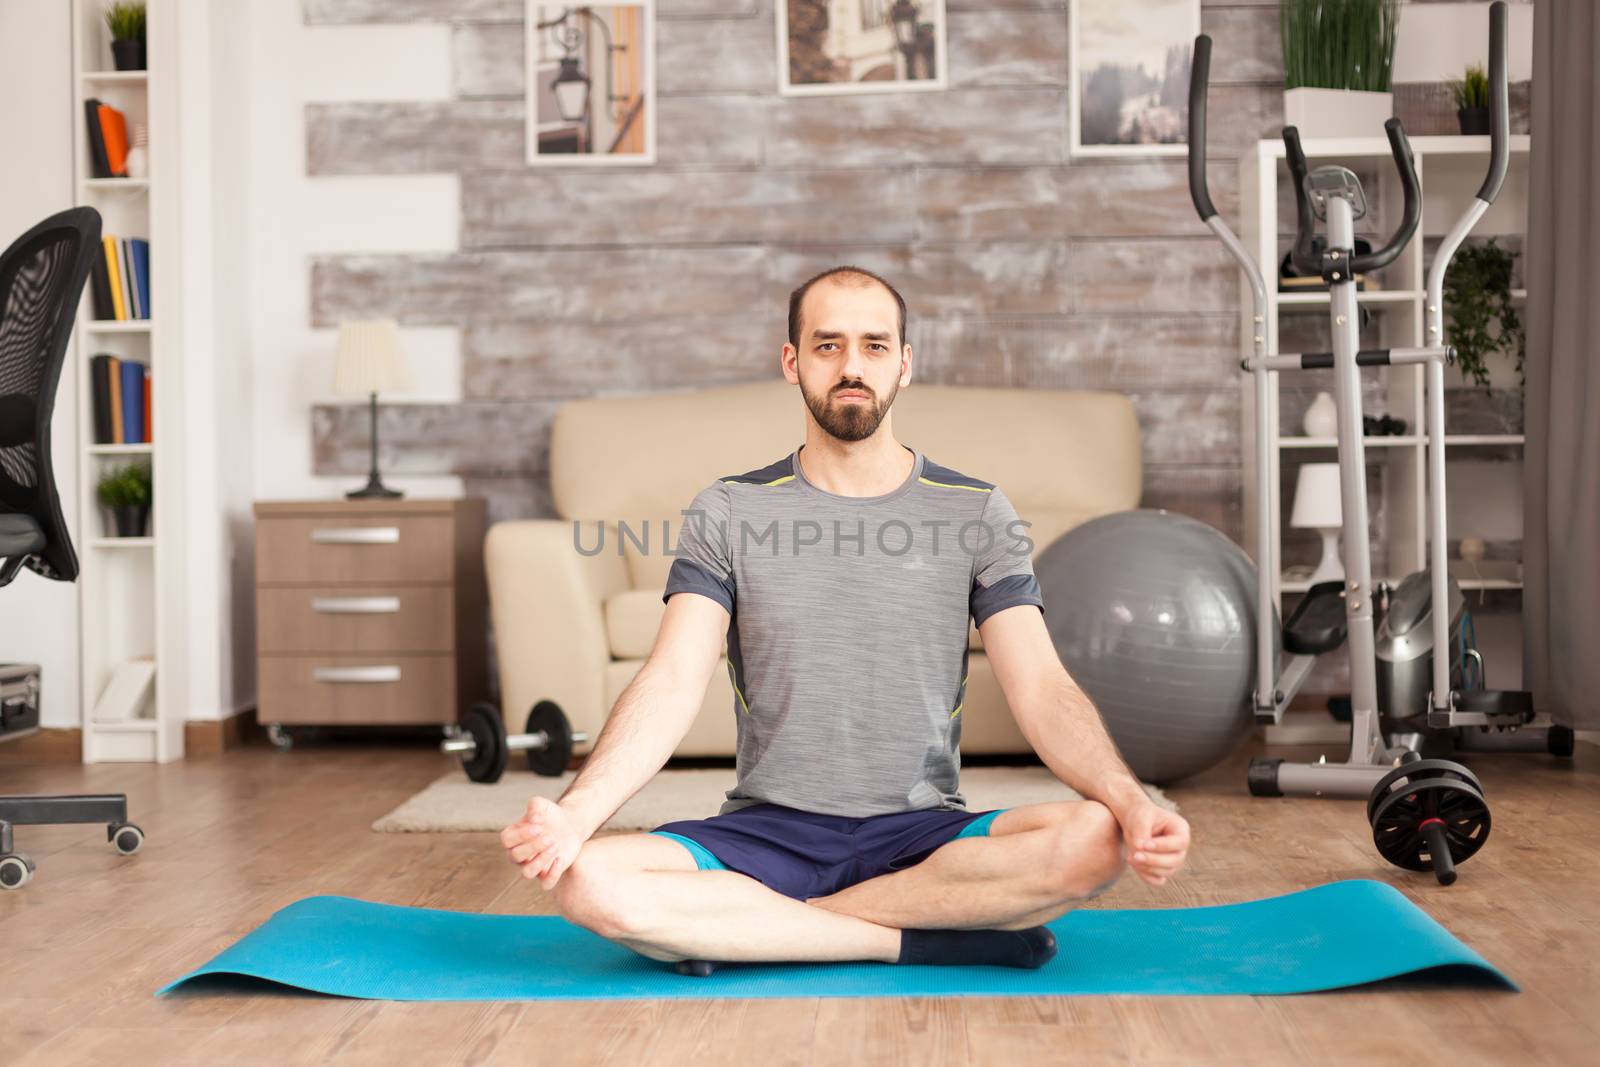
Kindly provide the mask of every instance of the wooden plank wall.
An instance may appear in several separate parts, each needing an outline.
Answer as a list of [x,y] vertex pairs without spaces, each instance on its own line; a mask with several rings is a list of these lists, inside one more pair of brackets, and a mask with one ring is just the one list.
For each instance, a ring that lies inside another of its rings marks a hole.
[[[1240,537],[1237,276],[1223,250],[1191,211],[1183,159],[1068,159],[1068,32],[1065,0],[948,0],[949,91],[818,98],[778,97],[772,0],[658,0],[658,161],[654,168],[528,168],[524,163],[521,0],[303,0],[308,23],[448,22],[454,62],[453,100],[325,103],[306,107],[307,168],[311,175],[454,173],[461,179],[461,250],[450,254],[318,255],[310,265],[313,326],[334,327],[341,318],[391,314],[404,325],[457,326],[462,332],[462,402],[386,407],[381,415],[388,471],[462,476],[468,492],[488,496],[491,521],[551,514],[547,477],[548,420],[566,398],[683,389],[775,376],[789,290],[813,272],[846,261],[893,279],[910,304],[909,332],[924,382],[1117,389],[1133,397],[1144,431],[1147,505],[1185,511]],[[1206,0],[1202,28],[1215,37],[1209,181],[1220,211],[1237,226],[1236,154],[1281,127],[1281,63],[1276,0]],[[362,474],[367,468],[367,409],[317,405],[312,416],[317,474]]]

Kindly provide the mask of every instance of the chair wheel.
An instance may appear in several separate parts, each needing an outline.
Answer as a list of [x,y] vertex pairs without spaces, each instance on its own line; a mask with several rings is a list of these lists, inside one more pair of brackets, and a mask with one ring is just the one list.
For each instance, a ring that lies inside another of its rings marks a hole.
[[19,854],[0,855],[0,889],[8,890],[19,889],[26,885],[31,879],[35,866],[27,856]]
[[120,824],[111,826],[108,830],[108,837],[118,852],[124,855],[131,855],[138,852],[144,841],[143,831],[137,826],[132,824]]

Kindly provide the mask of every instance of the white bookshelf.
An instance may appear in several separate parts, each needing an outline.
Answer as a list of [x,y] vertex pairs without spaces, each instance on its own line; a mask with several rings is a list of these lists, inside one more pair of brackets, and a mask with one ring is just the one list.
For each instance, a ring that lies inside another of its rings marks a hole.
[[[83,761],[169,761],[183,757],[184,715],[175,690],[177,671],[163,669],[180,661],[181,643],[173,637],[185,589],[177,543],[182,450],[173,443],[182,424],[170,409],[178,396],[181,347],[157,319],[110,322],[95,320],[91,281],[80,302],[72,369],[77,373],[79,493],[77,543],[80,559],[79,596]],[[115,72],[99,0],[72,0],[74,190],[77,203],[100,211],[103,236],[148,238],[150,244],[151,304],[171,312],[177,300],[171,267],[178,213],[173,185],[177,109],[172,104],[175,88],[162,64],[175,55],[169,32],[176,22],[170,0],[147,0],[147,71]],[[118,445],[95,443],[91,358],[102,352],[152,367],[152,442]],[[147,124],[149,170],[147,179],[94,178],[83,106],[93,96],[125,113],[131,147],[134,122]],[[155,492],[148,537],[115,537],[110,517],[95,495],[99,480],[114,469],[144,460],[152,464]],[[133,658],[153,658],[157,666],[149,697],[135,719],[97,724],[91,713],[118,664]]]
[[[1426,242],[1444,235],[1479,187],[1488,166],[1488,137],[1426,136],[1410,139],[1424,204],[1422,224],[1399,258],[1375,275],[1377,287],[1358,292],[1357,301],[1372,317],[1360,340],[1363,347],[1423,346],[1425,283],[1432,253]],[[1366,395],[1376,391],[1384,398],[1375,410],[1369,400],[1367,414],[1387,413],[1407,421],[1404,435],[1365,437],[1367,467],[1380,475],[1372,485],[1381,495],[1386,517],[1383,543],[1374,542],[1374,579],[1395,582],[1426,565],[1426,451],[1424,369],[1423,365],[1362,369]],[[1282,139],[1261,140],[1239,160],[1241,237],[1269,283],[1265,328],[1272,351],[1328,350],[1327,292],[1277,292],[1278,267],[1294,233],[1293,198]],[[1269,434],[1272,483],[1285,486],[1269,529],[1282,563],[1282,528],[1293,506],[1293,484],[1282,482],[1282,464],[1336,460],[1336,439],[1303,436],[1298,426],[1284,426],[1280,410],[1282,375],[1273,371],[1269,377],[1269,413],[1265,426],[1257,427],[1250,378],[1241,376],[1244,524],[1247,552],[1257,557],[1256,520],[1255,433]],[[1379,247],[1396,225],[1402,194],[1386,138],[1303,141],[1309,167],[1338,162],[1355,169],[1382,210],[1376,219],[1358,221],[1358,232]],[[1504,190],[1468,240],[1526,234],[1528,136],[1511,137],[1510,166]],[[1449,465],[1476,448],[1519,448],[1522,434],[1452,434],[1446,426],[1447,494],[1470,492],[1473,487],[1449,481]],[[1511,578],[1457,578],[1463,589],[1518,590],[1522,583]],[[1254,314],[1247,299],[1242,306],[1241,352],[1253,355]],[[1282,612],[1284,595],[1304,592],[1311,583],[1278,574],[1274,591]],[[1293,385],[1333,391],[1331,375],[1295,373]],[[1315,345],[1284,339],[1283,326],[1291,315],[1297,337],[1321,337]],[[1445,369],[1447,389],[1469,385],[1453,366]],[[1527,291],[1518,289],[1512,299],[1525,302]]]

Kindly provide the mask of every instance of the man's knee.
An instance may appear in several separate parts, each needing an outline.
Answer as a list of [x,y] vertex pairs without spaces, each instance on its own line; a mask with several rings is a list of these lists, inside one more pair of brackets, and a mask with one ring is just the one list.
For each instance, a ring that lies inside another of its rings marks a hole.
[[627,896],[624,885],[625,873],[585,847],[563,874],[551,893],[560,914],[569,921],[609,940],[625,938],[632,932],[624,902]]
[[1126,866],[1122,845],[1122,833],[1120,825],[1111,810],[1097,801],[1084,801],[1053,827],[1051,870],[1055,877],[1055,889],[1068,898],[1087,899],[1103,893],[1116,883]]

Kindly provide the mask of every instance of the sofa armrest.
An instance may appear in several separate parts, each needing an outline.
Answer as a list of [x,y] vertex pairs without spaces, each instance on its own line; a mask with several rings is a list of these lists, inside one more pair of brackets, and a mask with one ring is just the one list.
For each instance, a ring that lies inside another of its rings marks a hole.
[[509,732],[520,732],[529,709],[539,700],[551,699],[562,707],[574,729],[596,736],[610,712],[606,704],[606,670],[611,658],[604,617],[605,599],[630,587],[625,560],[612,551],[585,557],[575,549],[571,520],[522,520],[497,523],[490,528],[485,541],[485,562],[501,686],[502,709]]

